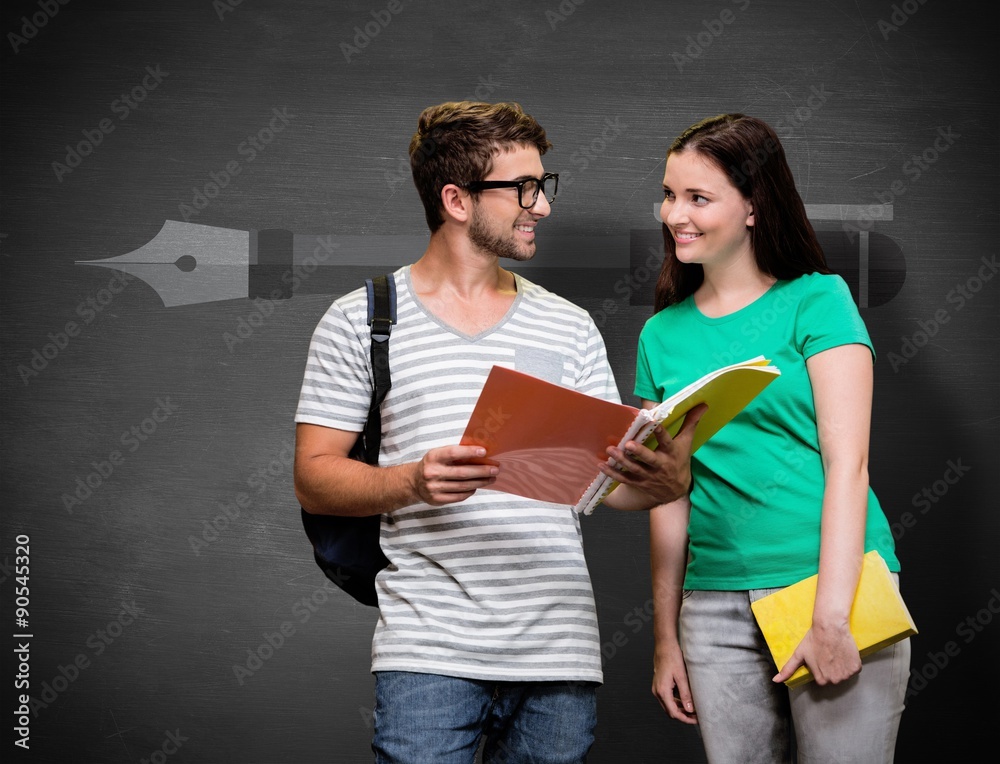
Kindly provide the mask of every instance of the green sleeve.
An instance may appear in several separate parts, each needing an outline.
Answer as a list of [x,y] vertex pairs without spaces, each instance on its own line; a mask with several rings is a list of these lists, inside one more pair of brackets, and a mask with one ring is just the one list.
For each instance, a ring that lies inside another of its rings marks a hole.
[[866,327],[845,281],[839,275],[817,275],[803,297],[796,320],[795,341],[797,349],[806,359],[825,350],[848,344],[862,344],[868,347],[874,359],[875,352]]

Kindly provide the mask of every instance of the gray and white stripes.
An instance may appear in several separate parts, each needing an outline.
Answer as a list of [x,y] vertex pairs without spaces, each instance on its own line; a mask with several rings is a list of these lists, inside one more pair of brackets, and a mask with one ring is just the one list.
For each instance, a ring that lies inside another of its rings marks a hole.
[[[383,516],[381,544],[391,564],[378,578],[381,616],[374,636],[372,670],[402,670],[486,679],[602,681],[599,636],[589,573],[584,559],[578,518],[570,506],[548,504],[493,491],[480,491],[465,502],[440,508],[418,503]],[[474,337],[461,334],[432,316],[413,294],[407,266],[396,272],[398,322],[390,341],[391,389],[383,406],[383,429],[380,464],[386,466],[419,460],[432,447],[457,444],[492,365],[514,368],[591,395],[615,401],[620,400],[601,335],[585,310],[519,277],[517,298],[505,317],[488,331]],[[360,289],[335,301],[318,325],[312,339],[295,421],[352,431],[362,430],[370,400],[371,380],[365,291]]]

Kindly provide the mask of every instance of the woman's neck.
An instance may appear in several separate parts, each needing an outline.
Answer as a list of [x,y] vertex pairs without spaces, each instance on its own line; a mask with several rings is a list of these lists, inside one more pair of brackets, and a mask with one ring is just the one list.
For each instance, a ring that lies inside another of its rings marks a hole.
[[774,277],[762,272],[752,257],[738,263],[716,268],[706,268],[703,282],[693,295],[696,306],[705,315],[711,317],[720,317],[730,314],[747,306],[763,295],[777,281]]

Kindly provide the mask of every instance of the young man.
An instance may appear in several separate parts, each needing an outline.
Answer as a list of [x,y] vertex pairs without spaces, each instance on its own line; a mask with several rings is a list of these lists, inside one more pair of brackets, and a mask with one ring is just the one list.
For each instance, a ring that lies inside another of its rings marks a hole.
[[[471,763],[483,735],[485,761],[580,762],[592,745],[597,687],[602,681],[598,625],[578,518],[572,509],[488,490],[498,468],[467,463],[485,451],[457,444],[492,365],[505,365],[597,397],[620,400],[600,333],[586,311],[500,267],[499,257],[521,262],[534,257],[537,224],[549,214],[559,177],[545,172],[540,158],[551,146],[539,124],[516,104],[459,102],[430,107],[422,113],[410,147],[411,166],[432,235],[420,260],[395,272],[398,320],[390,345],[391,389],[383,405],[380,466],[372,467],[347,457],[364,425],[372,390],[364,288],[336,300],[313,334],[297,415],[295,486],[298,499],[307,512],[347,515],[381,515],[381,546],[391,564],[377,578],[380,613],[372,648],[376,690],[374,748],[377,762]],[[688,493],[690,437],[695,419],[673,440],[660,430],[661,447],[652,452],[635,443],[628,456],[612,449],[612,457],[632,459],[628,475],[602,468],[626,482],[605,502],[620,509],[645,509]]]

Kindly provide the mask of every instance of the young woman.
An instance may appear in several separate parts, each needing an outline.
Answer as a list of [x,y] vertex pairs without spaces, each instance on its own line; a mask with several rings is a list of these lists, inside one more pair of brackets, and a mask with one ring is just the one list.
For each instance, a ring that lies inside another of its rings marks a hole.
[[[692,457],[693,484],[688,498],[654,509],[650,518],[656,637],[653,692],[671,718],[699,726],[710,762],[786,762],[797,749],[800,761],[892,762],[909,670],[908,639],[861,660],[847,624],[864,552],[876,549],[894,573],[900,570],[887,520],[870,486],[867,472],[874,349],[845,281],[829,271],[775,132],[759,119],[730,113],[701,121],[680,134],[667,153],[662,211],[666,257],[656,288],[655,312],[640,335],[635,393],[650,406],[716,367],[764,355],[782,375]],[[818,588],[812,626],[785,666],[775,667],[751,611],[750,602],[818,572]],[[812,671],[815,681],[790,690],[782,683],[803,663]]]

